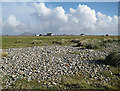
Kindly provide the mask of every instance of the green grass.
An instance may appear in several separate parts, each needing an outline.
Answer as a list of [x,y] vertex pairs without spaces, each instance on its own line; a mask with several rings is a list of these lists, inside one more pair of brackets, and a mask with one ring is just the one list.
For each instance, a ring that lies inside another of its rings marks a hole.
[[113,74],[117,74],[120,73],[120,68],[113,68],[111,69],[113,73]]
[[91,53],[87,51],[80,51],[78,52],[69,52],[69,54],[75,54],[86,53]]
[[81,54],[78,52],[69,52],[69,54]]
[[103,71],[99,73],[106,77],[110,77],[113,76],[110,72],[111,71]]
[[[112,39],[116,39],[119,37],[115,36],[2,36],[2,49],[13,48],[27,47],[36,46],[41,46],[52,45],[56,45],[56,42],[55,44],[51,43],[54,41],[58,41],[63,44],[60,45],[64,45],[62,46],[66,45],[70,46],[72,44],[76,44],[76,42],[86,40],[86,42],[89,38],[89,41],[94,40],[98,41],[99,40]],[[72,40],[73,42],[70,41]]]
[[105,63],[112,66],[119,67],[120,69],[120,50],[118,49],[110,53],[109,54],[105,59]]

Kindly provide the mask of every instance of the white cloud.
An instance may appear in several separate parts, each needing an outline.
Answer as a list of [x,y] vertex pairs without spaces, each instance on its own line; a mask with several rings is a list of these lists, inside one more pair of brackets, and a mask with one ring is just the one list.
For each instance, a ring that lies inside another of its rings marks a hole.
[[87,7],[87,5],[79,5],[77,9],[75,10],[71,8],[70,9],[70,14],[68,14],[69,18],[69,26],[71,26],[71,33],[73,30],[77,32],[76,33],[80,34],[81,32],[85,32],[85,33],[94,31],[95,29],[95,25],[97,18],[96,17],[95,10],[90,9],[92,8]]
[[67,14],[66,13],[62,6],[54,8],[54,9],[47,8],[44,3],[34,3],[35,11],[32,15],[33,18],[35,18],[37,23],[36,24],[26,25],[22,23],[18,20],[16,18],[14,15],[12,15],[4,22],[4,26],[3,27],[4,31],[8,32],[9,30],[9,33],[15,31],[13,32],[20,33],[25,32],[25,30],[33,32],[31,31],[33,31],[36,33],[43,33],[52,32],[55,34],[65,34],[63,33],[70,34],[78,34],[82,33],[89,34],[107,34],[105,33],[113,34],[117,34],[118,32],[118,17],[116,16],[111,17],[106,15],[99,12],[94,12],[96,11],[92,9],[86,5],[79,5],[76,9],[70,8],[70,12],[71,13]]
[[38,16],[46,16],[50,13],[50,9],[47,8],[44,3],[39,3],[41,4],[34,3],[34,5],[38,12],[37,11]]
[[96,30],[96,32],[101,33],[105,33],[114,34],[118,34],[118,17],[116,16],[111,17],[106,15],[99,12],[97,14]]
[[34,6],[35,4],[36,12],[32,15],[36,18],[38,26],[36,25],[38,28],[37,30],[40,32],[46,33],[47,32],[52,32],[57,33],[60,32],[56,30],[58,30],[66,24],[67,24],[68,18],[67,14],[65,14],[65,10],[61,7],[57,7],[53,9],[50,9],[46,7],[44,3],[40,3],[40,4],[35,3]]
[[5,22],[8,23],[10,25],[14,27],[20,24],[20,21],[16,20],[16,17],[14,15],[10,15],[7,21]]
[[50,9],[46,7],[44,3],[39,3],[41,4],[35,4],[35,6],[37,9],[36,13],[34,14],[38,21],[38,23],[41,27],[41,28],[37,29],[42,32],[47,32],[51,31],[51,32],[59,34],[63,33],[72,34],[78,34],[82,33],[89,34],[107,34],[105,33],[113,34],[117,34],[118,29],[117,29],[118,24],[117,20],[118,20],[117,16],[111,17],[101,13],[100,12],[96,13],[95,10],[92,9],[86,5],[80,5],[75,9],[70,8],[70,13],[68,14],[66,14],[64,9],[61,7],[57,7],[53,9]]
[[6,21],[4,22],[3,23],[2,31],[3,29],[2,34],[10,34],[11,35],[20,34],[27,31],[29,32],[33,30],[33,25],[32,24],[30,25],[26,25],[18,20],[16,18],[14,15],[10,15]]

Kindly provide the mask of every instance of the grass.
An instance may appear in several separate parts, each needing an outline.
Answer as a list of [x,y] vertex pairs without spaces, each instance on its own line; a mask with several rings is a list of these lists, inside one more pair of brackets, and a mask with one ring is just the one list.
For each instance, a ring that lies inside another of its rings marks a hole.
[[75,54],[86,53],[91,53],[87,51],[80,51],[78,52],[69,52],[69,54]]
[[88,49],[99,49],[100,47],[100,45],[96,43],[90,43],[86,45],[85,48]]
[[108,43],[118,42],[118,39],[116,38],[112,38],[113,36],[110,37],[107,37],[103,38],[103,40],[97,38],[97,37],[93,39],[89,39],[81,40],[80,41],[75,47],[82,47],[86,49],[102,49],[108,46],[105,44]]
[[[87,40],[80,41],[76,46],[76,47],[80,47],[80,46],[87,49],[101,49],[105,47],[106,47],[106,43],[112,43],[117,41],[108,42],[104,42],[104,40],[99,40],[95,39],[91,40],[85,39]],[[110,38],[106,39],[106,40],[110,40],[108,39]]]
[[2,49],[13,48],[27,47],[36,46],[42,46],[51,45],[55,45],[57,44],[52,42],[55,41],[60,42],[60,45],[64,45],[62,46],[66,45],[70,46],[70,45],[78,43],[80,41],[85,41],[87,42],[93,40],[99,41],[100,39],[101,41],[107,39],[112,39],[117,40],[118,37],[116,36],[2,36]]
[[69,54],[81,54],[78,52],[69,52]]
[[59,41],[53,41],[52,44],[56,44],[61,45],[63,43]]
[[89,84],[85,81],[84,76],[80,75],[82,76],[73,75],[71,76],[66,76],[67,79],[62,83],[63,85],[64,86],[69,89],[73,88],[77,88],[82,89],[82,88],[87,89],[89,89],[92,88],[90,89],[95,88],[90,86],[90,84]]
[[106,77],[110,77],[113,76],[110,72],[111,71],[103,71],[99,73]]
[[[110,43],[117,42],[118,38],[117,36],[38,36],[40,37],[34,36],[2,36],[2,47],[3,49],[12,48],[30,47],[34,46],[38,46],[55,45],[65,45],[69,46],[73,44],[76,45],[81,42],[83,44],[82,48],[83,47],[87,48],[86,43],[88,43],[87,45],[91,46],[93,47],[87,49],[94,49],[95,46],[95,49],[101,47],[99,48],[103,48],[104,47],[106,43]],[[33,80],[29,82],[25,79],[20,79],[15,82],[16,83],[11,84],[12,88],[25,89],[34,89],[32,88],[39,89],[46,89],[44,90],[54,89],[52,88],[56,89],[60,87],[62,89],[66,88],[69,89],[78,89],[76,88],[85,89],[106,89],[104,88],[114,89],[118,88],[118,81],[114,80],[114,79],[110,81],[115,84],[111,85],[107,83],[103,83],[93,78],[92,81],[89,77],[87,80],[92,83],[87,83],[85,78],[81,74],[80,76],[76,75],[71,75],[73,76],[63,76],[67,78],[65,80],[61,80],[59,85],[53,85],[53,86],[48,88],[41,85],[44,83],[42,80],[39,84],[38,82],[37,79]],[[119,68],[111,67],[112,73],[114,74],[112,74],[108,71],[101,71],[100,75],[108,77],[113,77],[113,75],[115,75],[119,77],[120,70]],[[69,54],[81,54],[78,52],[69,52]],[[7,57],[8,55],[7,53],[3,53],[2,55],[3,57]],[[97,85],[100,87],[94,86],[96,85],[94,84],[99,82],[100,84]],[[47,81],[46,81],[47,84],[49,82]],[[100,58],[96,58],[94,59],[98,59]],[[88,53],[86,52],[85,52],[83,53]],[[8,77],[4,78],[5,79]],[[4,83],[3,86],[4,88]],[[94,44],[91,44],[92,43]],[[99,44],[96,44],[97,43]],[[96,47],[97,46],[99,47]]]
[[2,57],[8,57],[8,53],[3,51],[2,52]]
[[[29,81],[25,80],[27,79],[22,79],[20,78],[15,82],[11,84],[11,88],[20,89],[36,89],[45,90],[50,91],[48,90],[63,89],[69,89],[67,90],[72,89],[76,90],[83,89],[120,89],[119,84],[119,80],[112,79],[108,82],[105,82],[104,84],[103,80],[97,80],[93,77],[94,78],[85,78],[87,79],[83,78],[86,77],[80,73],[82,72],[79,72],[79,73],[71,75],[66,75],[62,76],[61,80],[57,81],[59,79],[56,79],[56,81],[54,81],[55,82],[60,84],[56,85],[50,85],[52,84],[48,85],[48,84],[52,82],[53,80],[44,81],[39,79],[40,82],[38,82],[38,79],[33,80]],[[114,75],[118,73],[119,73],[119,72],[118,68],[112,67],[110,66],[111,71],[112,69],[113,74],[109,74],[111,73],[108,71],[101,71],[100,73],[96,73],[97,76],[100,76],[112,78],[113,76]],[[8,78],[12,78],[8,76],[6,76],[2,79],[4,80]],[[5,84],[2,84],[2,85],[4,89]],[[42,84],[46,83],[46,85],[44,85]],[[87,74],[85,75],[90,75],[88,74]],[[113,82],[112,83],[112,84],[109,83]]]
[[112,66],[119,67],[120,69],[120,50],[118,50],[120,49],[116,50],[110,53],[109,54],[105,59],[105,63]]
[[111,70],[113,74],[114,75],[118,76],[120,79],[120,73],[119,75],[120,71],[120,68],[112,67],[110,67]]

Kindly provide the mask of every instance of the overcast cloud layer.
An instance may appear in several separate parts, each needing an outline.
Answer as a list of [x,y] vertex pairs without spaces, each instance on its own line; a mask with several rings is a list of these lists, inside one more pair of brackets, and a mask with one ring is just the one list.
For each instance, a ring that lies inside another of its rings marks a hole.
[[37,24],[33,24],[27,25],[23,23],[17,19],[16,19],[15,15],[10,15],[8,19],[5,21],[3,21],[3,34],[20,34],[27,31],[27,32],[38,33],[42,33],[46,34],[47,32],[51,32],[55,34],[78,34],[78,35],[82,33],[89,34],[107,34],[105,33],[112,34],[118,34],[118,17],[116,16],[111,17],[106,15],[99,12],[94,12],[96,11],[92,9],[86,5],[83,5],[79,4],[79,6],[75,9],[70,8],[70,13],[68,14],[65,13],[65,11],[61,5],[61,7],[57,7],[53,9],[47,8],[45,5],[45,3],[34,3],[35,12],[31,14],[34,19],[36,19]]

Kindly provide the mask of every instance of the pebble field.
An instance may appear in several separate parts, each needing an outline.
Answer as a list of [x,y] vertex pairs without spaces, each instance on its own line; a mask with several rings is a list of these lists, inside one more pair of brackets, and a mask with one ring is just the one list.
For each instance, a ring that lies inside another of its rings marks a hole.
[[[2,88],[6,89],[13,88],[21,88],[25,89],[40,88],[61,88],[65,89],[70,88],[119,88],[119,84],[120,78],[116,75],[114,73],[109,65],[102,64],[96,61],[99,60],[104,60],[105,58],[113,49],[118,47],[117,44],[118,43],[114,43],[109,46],[110,47],[105,48],[102,50],[84,49],[80,47],[64,46],[54,45],[56,46],[40,46],[42,47],[36,46],[32,47],[20,48],[14,48],[4,49],[3,51],[7,53],[7,57],[2,57],[1,61],[0,62],[0,73],[5,75],[1,84],[2,84]],[[35,81],[35,87],[34,85],[28,86],[21,81],[25,80],[27,84],[28,83],[32,83],[32,81]],[[107,77],[105,73],[103,72],[108,72],[109,74]],[[79,79],[77,80],[73,80],[75,77]],[[85,85],[82,84],[84,83]]]

